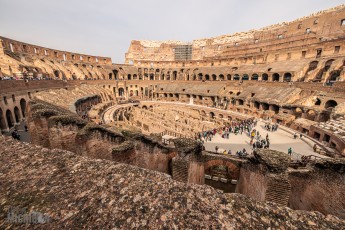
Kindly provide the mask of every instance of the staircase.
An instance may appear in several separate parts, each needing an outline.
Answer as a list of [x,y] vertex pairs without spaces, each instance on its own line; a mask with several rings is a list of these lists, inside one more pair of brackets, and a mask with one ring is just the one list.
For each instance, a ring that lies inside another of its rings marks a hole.
[[287,178],[287,174],[282,176],[274,177],[269,177],[268,180],[266,194],[265,200],[268,201],[273,202],[281,206],[287,206],[288,204],[289,197],[291,192],[291,186]]

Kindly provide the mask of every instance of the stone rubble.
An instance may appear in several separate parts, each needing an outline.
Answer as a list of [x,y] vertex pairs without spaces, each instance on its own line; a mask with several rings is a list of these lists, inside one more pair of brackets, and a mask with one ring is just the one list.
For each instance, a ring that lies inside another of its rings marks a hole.
[[[19,142],[0,136],[0,229],[77,229],[81,228],[96,229],[199,229],[322,229],[345,229],[345,222],[333,216],[325,216],[317,212],[295,211],[285,207],[279,207],[272,203],[256,202],[240,194],[225,194],[208,186],[188,185],[173,180],[165,174],[104,160],[97,160],[79,156],[71,152],[55,149],[51,150],[41,147]],[[10,207],[25,207],[29,210],[43,213],[51,217],[50,223],[31,225],[25,225],[11,224],[6,221],[7,213]]]

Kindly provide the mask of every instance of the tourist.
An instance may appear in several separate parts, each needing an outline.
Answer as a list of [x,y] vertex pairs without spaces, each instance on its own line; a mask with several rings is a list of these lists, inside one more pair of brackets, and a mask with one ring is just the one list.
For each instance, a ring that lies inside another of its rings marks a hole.
[[304,134],[300,133],[300,139],[302,139],[303,135]]
[[292,148],[290,146],[288,149],[288,153],[291,157],[292,153]]
[[228,150],[228,151],[229,156],[230,155],[232,154],[231,149]]
[[297,137],[297,134],[295,132],[294,134],[294,139],[298,138]]
[[215,146],[215,150],[217,154],[218,152],[219,147],[217,146]]

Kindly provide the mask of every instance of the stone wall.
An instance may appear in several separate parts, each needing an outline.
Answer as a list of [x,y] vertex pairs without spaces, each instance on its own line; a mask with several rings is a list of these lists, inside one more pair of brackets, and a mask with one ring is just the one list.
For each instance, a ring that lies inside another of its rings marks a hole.
[[291,184],[291,192],[288,206],[293,209],[304,210],[316,210],[325,214],[332,214],[340,217],[341,218],[345,218],[345,201],[344,203],[345,191],[344,185],[345,177],[345,165],[343,161],[337,160],[320,160],[315,163],[310,165],[307,169],[293,170],[289,171],[289,181]]

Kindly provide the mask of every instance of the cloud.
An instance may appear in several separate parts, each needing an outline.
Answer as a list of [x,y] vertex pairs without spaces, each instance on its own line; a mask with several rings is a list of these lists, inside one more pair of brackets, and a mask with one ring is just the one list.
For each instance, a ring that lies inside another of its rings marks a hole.
[[0,21],[1,35],[7,37],[30,43],[57,49],[94,55],[110,56],[117,63],[123,63],[125,53],[128,49],[131,40],[147,39],[152,40],[175,40],[190,41],[196,39],[256,29],[284,21],[290,21],[315,12],[342,4],[342,0],[325,1],[321,0],[292,0],[288,1],[266,0],[176,0],[172,1],[162,0],[132,0],[128,1],[94,0],[87,1],[77,0],[61,0],[57,1],[35,0],[0,0]]

